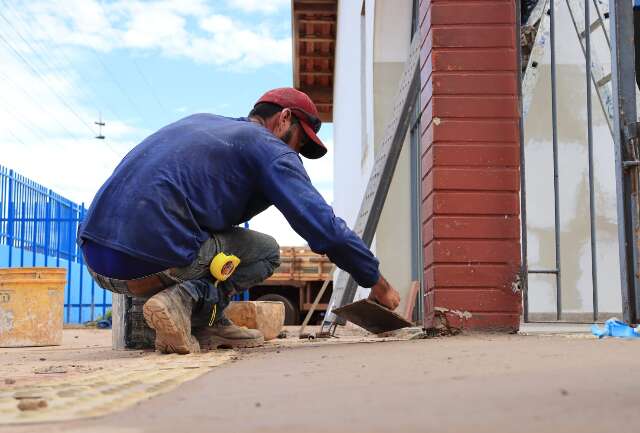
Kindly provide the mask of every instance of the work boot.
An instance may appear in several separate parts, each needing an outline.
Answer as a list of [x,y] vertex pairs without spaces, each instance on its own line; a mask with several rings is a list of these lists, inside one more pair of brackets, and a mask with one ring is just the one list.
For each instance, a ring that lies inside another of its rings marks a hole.
[[191,315],[194,302],[190,295],[177,285],[168,288],[150,298],[143,306],[143,314],[147,324],[156,331],[155,349],[163,353],[176,353],[181,354],[196,353],[200,351],[199,343],[191,333]]
[[261,346],[264,342],[263,334],[260,331],[237,326],[224,316],[219,319],[211,326],[206,326],[194,329],[194,334],[203,350],[213,350],[219,348],[245,348]]

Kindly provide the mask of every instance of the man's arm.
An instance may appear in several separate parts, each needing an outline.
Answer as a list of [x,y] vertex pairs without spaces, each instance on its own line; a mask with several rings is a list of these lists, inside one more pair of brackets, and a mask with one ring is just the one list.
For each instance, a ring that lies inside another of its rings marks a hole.
[[400,299],[398,292],[382,277],[378,269],[379,262],[358,236],[351,230],[341,218],[335,216],[333,210],[313,186],[298,156],[294,153],[288,153],[279,157],[264,167],[261,179],[262,193],[280,210],[294,230],[307,241],[310,247],[314,252],[327,255],[333,263],[350,274],[361,287],[372,287],[372,295],[377,301],[393,310],[399,305]]

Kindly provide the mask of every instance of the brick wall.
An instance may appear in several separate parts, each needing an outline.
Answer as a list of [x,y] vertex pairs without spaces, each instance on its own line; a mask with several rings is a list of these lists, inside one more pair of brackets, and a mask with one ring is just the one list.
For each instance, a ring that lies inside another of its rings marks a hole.
[[425,303],[425,325],[433,325],[436,309],[457,310],[444,313],[451,324],[469,329],[491,329],[514,330],[520,325],[521,295],[513,289],[520,265],[519,192],[519,124],[515,8],[514,0],[422,0],[420,4],[421,58],[421,117],[423,220]]

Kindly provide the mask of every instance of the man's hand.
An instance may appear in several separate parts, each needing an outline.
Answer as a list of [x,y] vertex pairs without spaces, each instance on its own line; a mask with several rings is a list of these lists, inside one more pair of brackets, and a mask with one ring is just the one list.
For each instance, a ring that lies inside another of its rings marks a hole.
[[395,310],[398,306],[400,302],[400,296],[397,290],[396,291],[381,274],[378,281],[371,289],[369,299],[375,300],[379,303],[392,310]]

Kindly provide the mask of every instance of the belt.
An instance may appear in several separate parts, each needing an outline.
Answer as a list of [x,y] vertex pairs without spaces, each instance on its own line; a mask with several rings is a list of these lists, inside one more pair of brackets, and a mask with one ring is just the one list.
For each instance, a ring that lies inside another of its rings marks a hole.
[[132,280],[126,280],[125,283],[129,292],[134,295],[144,297],[149,297],[176,283],[176,281],[171,278],[165,273],[169,271],[164,271],[159,273],[153,274],[145,277]]

